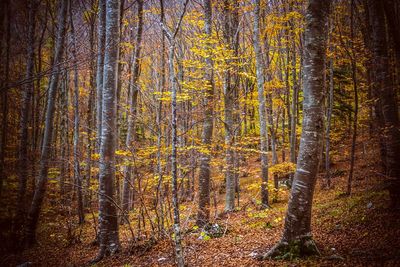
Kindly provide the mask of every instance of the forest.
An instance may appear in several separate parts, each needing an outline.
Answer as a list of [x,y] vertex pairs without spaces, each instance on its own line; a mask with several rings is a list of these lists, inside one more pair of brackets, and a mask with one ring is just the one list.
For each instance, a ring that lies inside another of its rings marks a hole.
[[11,0],[0,0],[0,266],[400,266],[400,122],[399,117],[400,73],[400,2],[395,0]]

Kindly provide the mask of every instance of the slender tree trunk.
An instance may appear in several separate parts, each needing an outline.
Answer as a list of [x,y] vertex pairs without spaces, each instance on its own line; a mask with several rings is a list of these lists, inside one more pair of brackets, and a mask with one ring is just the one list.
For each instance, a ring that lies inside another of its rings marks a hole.
[[[291,127],[290,134],[290,161],[295,164],[296,164],[296,145],[297,137],[296,130],[297,122],[298,94],[298,90],[296,74],[297,73],[296,66],[296,48],[294,40],[292,44],[293,48],[292,56],[291,60],[292,66],[291,65],[293,84],[292,100],[291,107],[291,115],[290,120],[291,118],[290,127]],[[292,174],[290,178],[290,184],[292,184],[293,176]]]
[[[161,124],[162,116],[162,100],[159,100],[157,104],[156,125],[157,123],[157,171],[158,179],[157,190],[158,212],[160,219],[158,222],[159,232],[161,233],[164,229],[164,206],[163,183],[163,178],[161,157],[162,135],[162,130],[163,128]],[[163,97],[163,93],[165,89],[166,79],[166,71],[165,64],[166,66],[165,54],[166,50],[165,41],[165,37],[162,33],[161,46],[161,62],[160,79],[160,83],[159,94],[161,99]],[[165,17],[163,0],[160,0],[160,22],[164,24]]]
[[21,108],[20,130],[19,139],[20,144],[19,147],[18,170],[19,185],[17,201],[17,216],[15,225],[20,228],[23,224],[25,212],[25,200],[27,184],[28,168],[28,135],[29,113],[32,95],[34,91],[34,84],[33,80],[34,72],[34,64],[35,56],[34,52],[35,46],[35,24],[36,2],[35,0],[29,0],[28,27],[28,50],[26,70],[26,79],[33,82],[26,83],[23,93],[23,98]]
[[[175,249],[175,253],[177,266],[181,267],[185,267],[181,237],[179,206],[178,193],[178,185],[177,178],[178,180],[177,167],[177,147],[178,141],[177,128],[177,80],[175,76],[174,60],[175,48],[176,43],[175,38],[180,28],[189,0],[185,0],[183,7],[183,10],[173,33],[163,24],[163,18],[161,18],[161,24],[164,34],[168,38],[170,47],[169,48],[169,56],[168,60],[169,70],[169,80],[171,88],[171,105],[172,113],[171,111],[172,131],[171,138],[172,143],[171,158],[172,192],[173,212],[173,224]],[[161,4],[163,6],[162,1]]]
[[[210,147],[212,142],[213,128],[213,117],[214,111],[213,107],[214,91],[214,83],[213,60],[209,55],[205,60],[207,66],[206,67],[204,80],[206,81],[205,97],[204,106],[204,116],[202,136],[202,144],[208,149],[208,153],[202,153],[200,157],[199,184],[199,197],[197,219],[197,225],[204,226],[209,223],[210,215],[210,182],[211,168],[210,170],[211,152]],[[210,38],[212,33],[212,11],[211,0],[203,0],[205,23],[204,28],[204,32],[207,38]],[[207,42],[206,47],[205,47],[208,55],[211,51],[211,44]]]
[[[136,40],[136,46],[132,64],[132,74],[130,84],[131,88],[130,90],[131,94],[130,103],[130,108],[128,116],[128,129],[126,139],[126,146],[128,149],[132,146],[132,142],[135,138],[135,123],[137,111],[137,98],[139,89],[138,80],[139,76],[141,44],[143,27],[143,0],[138,0],[138,24]],[[131,192],[131,187],[133,183],[131,178],[132,172],[132,165],[127,165],[124,170],[124,178],[123,191],[122,208],[123,218],[120,223],[122,223],[128,219],[127,213],[130,207],[129,207]]]
[[[225,128],[225,135],[226,155],[226,168],[225,172],[226,188],[226,194],[225,211],[233,211],[235,207],[235,191],[234,168],[234,153],[233,149],[234,135],[235,128],[234,123],[233,113],[234,107],[234,94],[233,87],[231,83],[231,71],[229,67],[231,60],[227,59],[226,62],[228,68],[225,73],[224,84],[224,98]],[[231,11],[232,7],[229,1],[225,0],[224,3],[224,40],[229,49],[232,49],[231,44],[231,38],[233,38],[233,34],[231,24]]]
[[[86,164],[85,173],[85,190],[83,199],[84,207],[87,208],[91,205],[90,204],[92,193],[90,189],[91,182],[92,162],[93,143],[92,139],[93,129],[94,116],[93,111],[93,107],[96,100],[94,99],[96,88],[95,81],[96,69],[96,54],[93,48],[91,51],[90,69],[90,73],[89,82],[90,90],[88,100],[86,116],[87,138],[86,150],[87,150]],[[90,17],[91,21],[90,30],[90,34],[89,43],[90,47],[94,47],[95,43],[95,16]]]
[[353,128],[352,143],[350,168],[349,172],[346,195],[351,195],[351,189],[353,177],[354,168],[355,160],[355,154],[356,146],[358,119],[358,97],[357,76],[356,60],[355,55],[356,57],[355,50],[353,41],[354,39],[354,0],[352,0],[351,3],[351,20],[350,18],[351,24],[350,26],[351,30],[351,53],[348,54],[351,58],[352,78],[354,94],[354,109]]
[[33,199],[28,215],[25,236],[26,245],[29,246],[33,245],[36,241],[36,229],[46,188],[48,173],[49,158],[52,144],[53,122],[55,110],[55,100],[57,91],[60,72],[60,64],[62,61],[66,31],[67,8],[69,4],[68,0],[64,1],[60,1],[60,7],[57,21],[59,22],[57,34],[56,44],[54,52],[53,69],[53,73],[49,82],[48,99],[46,114],[45,126],[43,140],[41,157],[40,162],[40,168],[39,177]]
[[256,72],[258,92],[259,110],[260,136],[261,165],[261,176],[262,180],[261,191],[261,196],[262,204],[265,208],[269,206],[268,195],[268,157],[267,152],[268,148],[267,143],[267,127],[266,123],[267,119],[266,112],[266,101],[264,91],[264,78],[263,71],[265,67],[263,63],[261,51],[260,38],[260,0],[254,0],[255,7],[254,12],[253,39],[253,44],[255,53],[256,63]]
[[105,43],[106,15],[106,0],[99,0],[98,3],[99,10],[98,17],[98,23],[97,46],[97,71],[96,75],[97,107],[96,119],[97,123],[97,139],[96,150],[98,153],[101,144],[102,122],[102,105],[103,103],[102,98],[103,94],[102,92],[103,88],[103,84],[104,56]]
[[[327,116],[326,120],[327,124],[326,126],[325,141],[325,168],[326,172],[325,175],[327,189],[331,187],[330,161],[330,136],[331,124],[333,107],[334,87],[334,79],[333,74],[334,76],[333,63],[333,58],[330,58],[329,65],[329,88],[328,101]],[[331,49],[332,51],[332,47],[331,45]]]
[[308,4],[306,18],[304,56],[304,70],[303,89],[304,93],[303,112],[303,129],[300,144],[300,148],[297,163],[297,167],[289,200],[288,210],[286,215],[283,235],[281,241],[262,257],[264,258],[273,257],[286,253],[292,246],[296,245],[299,250],[300,255],[318,254],[318,250],[313,242],[311,232],[311,213],[313,196],[320,159],[323,140],[324,122],[324,78],[327,24],[330,7],[330,1],[324,0],[310,0]]
[[79,96],[79,73],[78,69],[77,48],[77,43],[74,26],[72,12],[72,8],[70,8],[70,18],[71,30],[72,46],[72,50],[74,66],[74,128],[73,143],[74,165],[74,181],[76,184],[78,211],[77,209],[78,214],[79,224],[81,224],[85,222],[83,206],[82,187],[82,179],[80,171],[80,129]]

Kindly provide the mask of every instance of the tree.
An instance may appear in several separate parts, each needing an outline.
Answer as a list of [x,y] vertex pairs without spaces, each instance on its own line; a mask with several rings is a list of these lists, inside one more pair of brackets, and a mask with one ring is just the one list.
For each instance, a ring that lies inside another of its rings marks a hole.
[[[138,82],[140,65],[140,58],[141,44],[143,28],[143,0],[138,0],[138,19],[135,52],[133,56],[132,69],[130,84],[131,88],[130,89],[131,96],[129,100],[130,102],[130,108],[128,116],[128,127],[126,139],[126,147],[129,148],[132,144],[132,142],[135,138],[135,124],[137,109],[137,100],[139,88]],[[128,219],[127,214],[129,208],[129,204],[131,195],[132,179],[131,177],[133,168],[129,165],[125,166],[124,175],[122,206],[123,220],[122,218],[121,223]]]
[[[168,59],[169,75],[169,80],[171,88],[171,112],[172,130],[171,137],[172,141],[171,152],[171,169],[172,181],[173,215],[174,223],[173,225],[175,249],[176,262],[179,267],[183,267],[185,266],[182,246],[181,241],[180,218],[179,210],[177,174],[177,145],[178,141],[177,137],[177,80],[175,76],[174,65],[174,58],[176,42],[176,36],[181,27],[181,24],[186,11],[189,0],[185,0],[183,7],[183,10],[173,32],[164,25],[162,17],[160,23],[164,34],[167,38],[169,42],[169,55]],[[163,6],[162,1],[160,6]]]
[[351,41],[351,52],[346,49],[348,55],[351,61],[352,77],[353,86],[354,94],[354,108],[353,129],[352,142],[350,170],[349,172],[347,188],[346,194],[349,195],[351,194],[351,188],[353,176],[355,160],[356,141],[357,137],[358,115],[358,92],[356,60],[355,56],[354,37],[355,39],[354,32],[354,9],[355,7],[354,0],[352,0],[351,3],[350,29],[351,33],[350,35]]
[[373,93],[377,100],[380,107],[376,110],[382,114],[377,115],[383,119],[382,127],[381,131],[383,135],[385,152],[386,174],[389,179],[389,190],[392,208],[399,210],[400,206],[400,126],[396,96],[393,83],[390,76],[388,50],[388,44],[386,36],[387,29],[386,28],[383,3],[377,0],[368,0],[368,8],[372,30],[371,35],[372,63],[374,67],[372,75]]
[[[233,148],[235,136],[236,128],[237,127],[234,122],[235,94],[237,89],[232,81],[234,74],[230,67],[231,61],[229,54],[226,61],[227,65],[227,70],[225,71],[224,92],[225,133],[226,155],[226,171],[225,175],[226,183],[226,194],[225,211],[233,211],[235,207],[235,172],[234,168],[235,154]],[[224,2],[224,41],[228,49],[237,52],[237,25],[234,25],[237,20],[233,17],[236,15],[237,3],[235,5],[226,0]]]
[[[213,61],[210,54],[211,46],[210,41],[207,39],[205,48],[208,54],[205,60],[206,66],[204,80],[206,80],[204,106],[204,118],[201,139],[202,144],[207,148],[205,153],[201,153],[200,161],[199,180],[199,196],[197,218],[196,224],[203,227],[209,223],[210,211],[210,179],[211,171],[210,169],[211,153],[210,147],[212,142],[213,128],[213,114],[214,82]],[[203,0],[204,14],[204,33],[207,38],[211,38],[212,30],[212,9],[211,0]]]
[[44,196],[48,177],[48,167],[52,142],[53,122],[55,110],[55,101],[57,91],[60,72],[60,66],[63,55],[66,31],[67,9],[69,1],[60,1],[60,5],[58,15],[58,22],[59,22],[54,52],[53,69],[53,74],[49,82],[49,88],[47,102],[45,125],[42,144],[42,149],[40,161],[40,167],[39,176],[31,206],[28,214],[26,226],[25,239],[26,246],[32,246],[36,241],[36,230]]
[[71,28],[72,50],[74,66],[74,127],[73,144],[74,166],[74,183],[76,183],[77,200],[78,208],[78,217],[80,225],[85,222],[83,206],[82,183],[82,178],[80,170],[80,126],[79,99],[80,95],[79,90],[79,73],[78,69],[77,48],[77,43],[72,13],[72,7],[70,7],[70,24]]
[[100,151],[99,150],[101,144],[102,122],[102,106],[103,102],[102,99],[103,93],[102,93],[104,81],[103,80],[104,60],[105,36],[106,24],[105,26],[106,20],[106,0],[99,0],[98,3],[99,12],[98,13],[98,22],[97,45],[97,59],[96,82],[97,104],[96,116],[97,130],[97,138],[96,151]]
[[100,251],[94,262],[101,260],[105,255],[118,253],[120,247],[117,215],[115,195],[115,153],[116,147],[117,129],[116,118],[117,120],[116,107],[117,78],[120,31],[119,29],[120,25],[119,21],[120,17],[120,0],[107,0],[106,7],[105,39],[104,54],[103,86],[102,93],[102,108],[101,131],[100,154],[99,191],[99,229]]
[[261,196],[262,206],[269,207],[268,194],[268,156],[267,152],[268,148],[267,143],[267,127],[266,123],[267,119],[266,112],[266,101],[264,91],[264,76],[263,72],[265,67],[263,61],[261,52],[260,37],[260,0],[254,0],[255,7],[254,12],[253,39],[253,45],[255,53],[256,63],[256,72],[258,93],[259,109],[260,136],[261,170],[261,176],[262,180],[261,189]]
[[324,127],[324,79],[327,25],[331,1],[321,0],[310,0],[307,7],[306,22],[304,40],[304,69],[303,90],[304,94],[303,111],[303,127],[300,144],[299,154],[297,160],[297,165],[285,220],[285,225],[281,241],[268,252],[262,256],[263,259],[285,254],[294,246],[298,247],[301,255],[306,255],[319,253],[312,238],[311,231],[311,215],[313,195],[316,182],[316,177],[322,152],[322,147]]
[[28,27],[28,51],[26,69],[26,80],[32,80],[32,82],[27,82],[24,88],[23,95],[23,101],[21,107],[20,131],[19,140],[20,140],[19,151],[18,165],[19,187],[17,201],[17,209],[16,222],[17,227],[22,226],[25,214],[25,200],[27,183],[28,169],[28,136],[29,114],[31,100],[34,89],[34,83],[32,79],[34,74],[35,44],[34,40],[35,38],[35,24],[36,0],[29,0]]

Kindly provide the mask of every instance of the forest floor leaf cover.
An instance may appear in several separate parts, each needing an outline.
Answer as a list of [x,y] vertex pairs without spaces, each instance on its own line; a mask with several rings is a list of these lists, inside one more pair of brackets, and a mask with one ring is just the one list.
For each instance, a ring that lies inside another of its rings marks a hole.
[[[346,185],[348,164],[346,153],[339,153],[334,160],[333,172],[341,174],[332,180],[333,187],[328,190],[321,188],[323,172],[318,178],[314,200],[312,226],[313,236],[323,256],[304,259],[258,261],[253,257],[258,253],[263,253],[279,241],[282,231],[288,196],[287,189],[280,193],[278,203],[272,203],[272,209],[260,210],[254,200],[258,198],[257,190],[246,189],[258,180],[259,162],[253,157],[245,167],[249,177],[241,177],[241,199],[240,206],[236,212],[219,216],[214,222],[223,230],[219,238],[207,238],[194,226],[196,206],[195,201],[182,203],[182,225],[185,232],[184,237],[185,259],[188,266],[346,266],[400,266],[400,216],[388,208],[389,198],[387,191],[381,189],[382,177],[379,173],[378,151],[371,140],[365,140],[363,152],[360,148],[357,152],[355,179],[352,196],[342,197]],[[38,231],[39,245],[22,253],[1,256],[0,266],[13,266],[29,261],[35,266],[84,266],[97,255],[98,247],[89,244],[94,240],[93,222],[89,219],[85,225],[75,231],[79,236],[78,242],[66,243],[68,230],[62,217],[56,211],[49,209],[42,216],[43,223]],[[171,238],[163,238],[155,242],[142,243],[140,247],[133,248],[130,241],[131,235],[126,225],[120,228],[121,252],[100,262],[95,266],[174,266],[174,256]],[[219,212],[223,211],[224,194],[217,195]],[[343,152],[347,150],[348,146],[342,146]],[[211,214],[216,214],[212,209]],[[132,223],[133,229],[136,223]]]

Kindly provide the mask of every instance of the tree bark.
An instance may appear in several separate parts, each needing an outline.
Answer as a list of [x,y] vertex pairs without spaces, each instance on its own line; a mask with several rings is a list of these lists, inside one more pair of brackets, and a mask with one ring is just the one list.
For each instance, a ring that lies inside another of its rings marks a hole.
[[99,254],[95,261],[100,259],[107,255],[116,253],[120,250],[117,213],[115,195],[115,156],[117,132],[117,123],[116,104],[118,60],[119,56],[120,25],[119,21],[120,17],[120,0],[107,0],[106,7],[105,39],[104,54],[103,86],[102,93],[102,117],[100,151],[99,196],[99,229],[100,249]]
[[[224,123],[225,127],[226,163],[225,170],[226,190],[226,194],[225,211],[233,211],[235,207],[235,194],[234,159],[234,152],[233,148],[235,127],[234,122],[234,117],[233,113],[234,109],[234,89],[231,83],[231,75],[232,75],[229,64],[232,60],[226,59],[227,69],[225,73],[224,82],[224,105],[225,121]],[[232,7],[229,1],[225,0],[224,3],[224,41],[227,46],[230,50],[233,48],[231,44],[231,38],[234,38],[234,34],[231,24],[231,11]]]
[[[209,223],[210,215],[210,177],[211,171],[210,166],[211,156],[211,152],[210,148],[212,140],[213,130],[213,117],[214,111],[213,107],[214,91],[214,81],[213,60],[209,55],[205,60],[206,64],[205,76],[204,79],[207,83],[205,87],[204,116],[202,136],[201,137],[203,145],[207,148],[208,152],[206,153],[201,153],[200,159],[199,182],[199,197],[197,217],[197,226],[204,226]],[[204,32],[207,38],[211,38],[212,30],[212,11],[211,0],[203,0],[205,25],[204,26]],[[206,46],[207,54],[209,54],[211,49],[211,44],[207,41]]]
[[352,143],[350,163],[350,167],[348,179],[346,195],[351,195],[351,189],[354,169],[355,159],[356,141],[357,137],[358,115],[358,100],[357,73],[354,43],[354,0],[351,0],[351,17],[350,21],[351,25],[350,24],[351,32],[350,36],[351,42],[351,54],[349,51],[349,56],[351,61],[352,77],[353,86],[354,94],[354,109],[353,128]]
[[105,40],[106,20],[106,0],[99,0],[98,3],[99,10],[98,17],[98,23],[97,46],[97,71],[96,75],[97,109],[96,117],[97,127],[97,137],[96,150],[98,154],[101,143],[102,123],[102,105],[103,103],[102,98],[103,94],[102,92],[103,88],[103,84],[104,58]]
[[390,77],[388,51],[385,20],[383,6],[383,2],[376,0],[368,0],[369,12],[372,31],[372,62],[375,67],[372,72],[373,89],[374,95],[378,97],[381,109],[378,111],[383,119],[383,124],[381,130],[384,135],[383,137],[385,148],[386,174],[389,178],[389,190],[392,208],[400,210],[400,131],[400,127],[398,111],[397,100],[393,84]]
[[182,21],[186,11],[189,0],[186,0],[183,5],[183,10],[173,32],[170,31],[163,23],[163,17],[160,23],[162,27],[163,31],[169,42],[169,55],[168,59],[169,73],[169,80],[171,88],[171,118],[172,130],[171,137],[172,141],[171,148],[171,165],[172,187],[173,216],[173,222],[175,253],[177,266],[181,267],[185,267],[183,249],[181,241],[180,218],[179,208],[178,191],[177,154],[178,137],[177,130],[177,80],[175,76],[174,58],[176,41],[176,36],[180,29]]
[[255,7],[254,12],[253,39],[253,45],[255,53],[256,63],[256,72],[258,92],[259,110],[260,136],[261,170],[261,176],[262,180],[261,189],[261,200],[264,207],[269,207],[268,194],[268,157],[267,152],[268,148],[267,143],[267,127],[266,123],[267,119],[266,112],[266,100],[264,92],[264,76],[263,72],[265,67],[263,61],[261,52],[260,37],[260,0],[254,0]]
[[285,220],[285,224],[282,238],[280,242],[262,257],[264,258],[273,257],[287,253],[293,245],[299,246],[301,256],[318,253],[318,250],[312,240],[311,229],[311,215],[313,195],[316,182],[316,177],[322,152],[322,147],[324,126],[324,79],[327,23],[331,1],[323,0],[310,0],[308,4],[306,16],[305,38],[304,69],[303,90],[304,94],[303,111],[303,128],[300,143],[299,154],[297,160],[297,165]]

